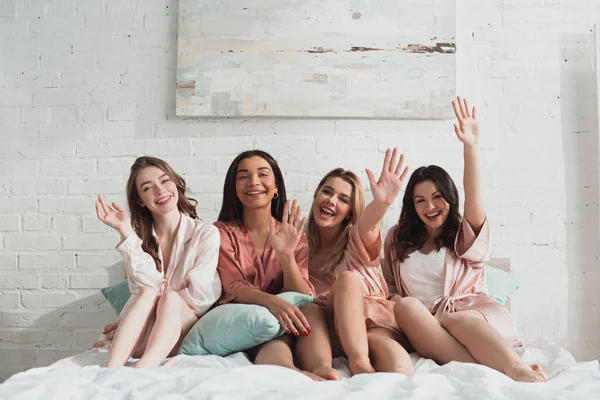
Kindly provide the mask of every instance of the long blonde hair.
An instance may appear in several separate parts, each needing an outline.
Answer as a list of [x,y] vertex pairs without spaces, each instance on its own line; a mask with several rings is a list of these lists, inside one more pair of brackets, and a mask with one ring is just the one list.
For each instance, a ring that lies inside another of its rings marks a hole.
[[327,181],[331,178],[340,178],[349,183],[352,187],[352,195],[350,201],[351,208],[348,216],[341,223],[341,228],[339,236],[333,245],[328,260],[319,268],[319,272],[326,275],[332,274],[343,258],[344,254],[349,242],[349,234],[350,228],[356,225],[364,210],[364,192],[359,178],[351,171],[340,168],[336,168],[325,175],[318,185],[313,196],[313,203],[311,206],[308,218],[308,229],[309,259],[312,259],[320,248],[321,243],[319,229],[315,221],[314,214],[314,202],[318,194]]
[[189,216],[194,219],[198,219],[196,209],[197,201],[191,198],[186,195],[186,184],[184,179],[180,175],[176,173],[168,163],[158,158],[148,156],[144,156],[136,159],[132,166],[129,178],[126,187],[127,199],[131,217],[132,226],[136,233],[142,241],[142,249],[152,257],[155,263],[158,272],[162,272],[162,264],[158,255],[158,244],[153,235],[153,218],[151,212],[145,207],[139,206],[140,200],[138,190],[136,186],[136,178],[142,169],[153,166],[158,168],[165,172],[176,185],[178,193],[178,200],[177,207],[180,212]]

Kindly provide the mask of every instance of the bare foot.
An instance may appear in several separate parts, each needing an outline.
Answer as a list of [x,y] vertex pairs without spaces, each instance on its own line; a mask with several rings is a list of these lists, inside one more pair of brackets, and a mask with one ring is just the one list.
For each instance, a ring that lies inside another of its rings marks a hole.
[[125,365],[123,364],[119,364],[117,363],[109,357],[108,357],[106,361],[105,362],[104,367],[109,368],[121,366]]
[[364,373],[375,373],[375,370],[371,364],[370,360],[367,356],[366,358],[349,361],[349,367],[351,372],[353,376]]
[[392,370],[392,372],[399,373],[408,376],[413,375],[415,371],[414,370],[414,366],[412,364],[408,365],[399,366],[396,368]]
[[548,378],[541,368],[538,364],[532,364],[531,366],[521,363],[513,367],[506,371],[506,375],[507,375],[516,381],[525,382],[546,382]]
[[548,380],[548,376],[547,375],[538,364],[533,364],[531,365],[530,365],[533,370],[538,373],[539,377],[541,377],[542,380],[539,382],[545,382]]
[[335,369],[330,366],[326,365],[322,365],[312,370],[312,373],[325,379],[326,380],[339,380],[341,379],[338,373]]
[[307,371],[299,370],[297,371],[307,376],[313,380],[314,381],[325,381],[326,379],[313,373]]

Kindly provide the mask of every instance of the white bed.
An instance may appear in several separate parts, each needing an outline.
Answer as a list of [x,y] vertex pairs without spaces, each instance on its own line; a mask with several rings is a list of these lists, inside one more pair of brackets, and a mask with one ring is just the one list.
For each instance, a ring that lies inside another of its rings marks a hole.
[[348,370],[344,359],[335,359],[335,366],[345,378],[337,382],[314,382],[302,374],[277,366],[252,366],[243,353],[237,353],[226,358],[214,356],[178,356],[168,360],[162,368],[139,370],[127,367],[108,369],[101,367],[108,353],[104,350],[91,350],[59,361],[48,367],[32,369],[15,375],[0,386],[0,399],[48,400],[53,399],[187,399],[339,399],[437,399],[600,399],[600,370],[598,361],[577,363],[568,352],[548,339],[542,338],[527,345],[521,356],[527,362],[539,362],[549,375],[551,380],[542,384],[518,383],[498,372],[480,365],[455,363],[439,366],[430,360],[415,357],[416,374],[408,377],[398,374],[377,373],[348,378]]
[[[479,399],[600,399],[600,361],[577,363],[568,351],[546,338],[541,338],[520,350],[521,359],[529,363],[539,363],[549,375],[549,382],[541,384],[518,383],[496,371],[480,365],[455,363],[439,366],[432,361],[412,354],[416,372],[413,376],[381,373],[350,377],[346,360],[341,358],[334,360],[334,366],[345,379],[337,382],[314,382],[304,375],[282,367],[252,365],[242,352],[224,358],[215,356],[178,356],[166,361],[161,368],[141,370],[125,367],[112,369],[102,368],[108,354],[107,350],[91,350],[59,361],[47,367],[31,369],[13,376],[0,386],[0,399],[48,400],[53,399],[194,399],[339,399]],[[490,266],[509,272],[511,260],[499,258],[489,261]]]

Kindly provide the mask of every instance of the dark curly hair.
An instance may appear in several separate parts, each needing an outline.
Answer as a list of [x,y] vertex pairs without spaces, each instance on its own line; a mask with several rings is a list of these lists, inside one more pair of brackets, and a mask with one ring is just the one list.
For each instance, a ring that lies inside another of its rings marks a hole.
[[416,185],[425,181],[430,181],[434,183],[449,206],[448,216],[443,226],[441,235],[435,238],[438,249],[445,247],[454,251],[454,243],[462,218],[459,212],[459,195],[455,183],[447,172],[441,167],[434,165],[420,167],[414,171],[409,179],[403,199],[403,204],[399,220],[393,235],[393,242],[391,246],[393,256],[397,261],[402,262],[413,252],[420,249],[428,239],[428,234],[424,223],[417,214],[414,203],[414,192]]

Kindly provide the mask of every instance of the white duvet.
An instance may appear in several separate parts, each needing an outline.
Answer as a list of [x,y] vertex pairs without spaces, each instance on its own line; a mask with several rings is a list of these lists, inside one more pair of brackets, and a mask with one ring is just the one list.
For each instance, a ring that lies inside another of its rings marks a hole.
[[343,359],[335,359],[335,366],[345,378],[336,382],[314,382],[302,374],[281,367],[252,365],[241,352],[225,358],[214,356],[178,356],[169,360],[160,368],[141,370],[125,367],[110,369],[100,367],[108,354],[105,350],[91,350],[59,361],[48,367],[32,369],[15,375],[0,386],[0,399],[25,399],[30,400],[71,399],[220,399],[426,399],[600,399],[600,370],[598,361],[577,363],[567,351],[549,340],[543,338],[529,344],[520,356],[528,363],[538,362],[549,374],[549,382],[541,384],[517,383],[497,371],[480,365],[455,363],[439,366],[430,360],[414,357],[416,373],[409,377],[398,374],[364,374],[349,378],[347,365]]

